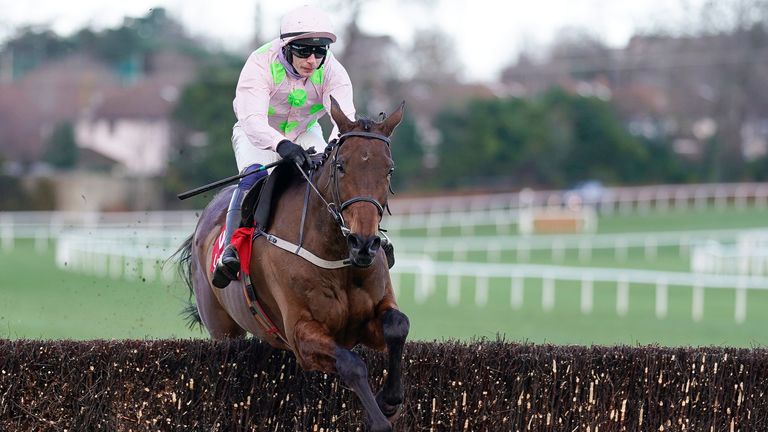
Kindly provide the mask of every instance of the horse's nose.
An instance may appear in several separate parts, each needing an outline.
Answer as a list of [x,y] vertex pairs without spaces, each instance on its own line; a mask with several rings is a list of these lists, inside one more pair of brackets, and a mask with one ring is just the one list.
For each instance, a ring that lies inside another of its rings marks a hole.
[[350,250],[370,256],[375,255],[381,246],[381,238],[376,235],[369,236],[368,238],[364,239],[359,235],[354,233],[350,233],[347,238],[348,245]]

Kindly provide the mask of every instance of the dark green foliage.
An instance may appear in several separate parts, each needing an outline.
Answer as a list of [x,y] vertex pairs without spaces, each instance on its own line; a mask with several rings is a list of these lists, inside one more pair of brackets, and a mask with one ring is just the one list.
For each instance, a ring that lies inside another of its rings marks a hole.
[[[538,346],[497,341],[469,343],[408,343],[404,356],[406,404],[396,430],[483,431],[532,431],[765,430],[768,426],[768,352],[763,349],[703,348]],[[280,430],[355,430],[362,425],[363,412],[357,399],[334,375],[300,371],[291,353],[273,349],[256,340],[206,341],[104,341],[80,342],[12,341],[0,341],[0,430],[196,430],[219,431]],[[386,358],[382,354],[361,350],[375,389],[380,387]]]
[[0,52],[5,51],[13,54],[14,76],[18,77],[43,63],[57,58],[65,54],[76,52],[84,52],[101,59],[111,66],[124,78],[131,79],[144,71],[143,57],[147,54],[162,49],[171,49],[189,53],[200,52],[199,44],[186,35],[182,26],[167,14],[164,8],[150,9],[146,16],[135,18],[126,18],[119,27],[96,31],[85,27],[69,37],[59,36],[50,29],[30,27],[23,28],[1,48]]
[[768,156],[764,156],[751,162],[749,165],[750,178],[754,179],[755,181],[762,182],[768,181]]
[[[206,69],[201,74],[199,79],[189,85],[184,90],[172,115],[179,128],[179,140],[170,156],[169,167],[165,177],[166,188],[171,195],[227,177],[237,174],[237,168],[231,142],[232,128],[236,120],[232,107],[239,70],[236,66],[229,66]],[[204,194],[197,198],[189,200],[191,206],[203,207],[212,195]]]
[[443,136],[438,177],[440,185],[450,187],[485,185],[563,187],[575,182],[587,179],[595,179],[610,183],[635,183],[649,180],[647,168],[651,164],[649,151],[640,140],[630,135],[610,105],[596,98],[575,96],[555,88],[538,99],[497,99],[472,101],[464,109],[442,112],[437,119],[437,126]]
[[12,76],[18,77],[33,69],[44,62],[58,58],[65,54],[73,52],[76,47],[75,41],[59,36],[50,29],[30,27],[25,27],[20,29],[14,37],[6,42],[4,46],[0,47],[0,53],[4,52],[11,52],[13,55],[13,67]]
[[53,210],[56,204],[55,188],[50,179],[40,179],[34,182],[25,184],[19,177],[4,174],[0,174],[0,211],[27,211],[31,210],[46,211]]
[[24,209],[27,201],[27,196],[21,185],[21,180],[17,177],[0,174],[0,210],[7,211],[19,209]]
[[70,122],[62,122],[55,127],[49,139],[45,157],[46,161],[54,167],[61,169],[71,169],[76,166],[78,159],[78,148],[74,134],[74,130]]
[[406,113],[401,123],[396,129],[392,138],[392,155],[396,168],[391,179],[394,191],[412,189],[418,187],[424,179],[424,169],[423,165],[424,153],[417,128],[415,123],[406,110]]

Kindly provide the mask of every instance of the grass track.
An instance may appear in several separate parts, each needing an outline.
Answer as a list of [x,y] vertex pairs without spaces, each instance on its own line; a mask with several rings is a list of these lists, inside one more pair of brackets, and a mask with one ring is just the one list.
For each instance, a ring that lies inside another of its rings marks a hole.
[[[768,346],[768,292],[749,292],[746,323],[734,323],[734,291],[710,289],[705,291],[703,320],[695,323],[691,317],[691,288],[669,287],[669,304],[667,318],[657,320],[655,312],[654,286],[631,286],[628,314],[620,318],[616,312],[616,289],[595,283],[593,312],[587,316],[580,312],[580,288],[576,283],[557,282],[555,306],[550,312],[542,309],[541,281],[526,280],[523,308],[516,310],[511,307],[509,282],[491,280],[487,306],[475,306],[473,282],[470,278],[462,280],[461,307],[448,306],[445,280],[439,280],[435,294],[424,304],[415,304],[411,279],[406,276],[401,281],[399,302],[412,321],[411,338],[425,340],[504,335],[507,339],[564,344],[630,344]],[[35,251],[32,242],[17,241],[12,253],[0,251],[0,338],[78,339],[206,337],[204,333],[188,330],[179,314],[187,298],[186,288],[180,283],[136,282],[98,278],[60,270],[54,266],[53,247],[41,255]],[[765,211],[729,209],[626,216],[610,216],[599,220],[599,231],[603,233],[768,227]],[[580,263],[575,251],[568,251],[562,265],[583,265],[687,271],[687,258],[681,258],[675,248],[659,248],[657,260],[647,261],[640,250],[631,250],[625,262],[616,262],[610,251],[596,251],[590,264]],[[552,263],[550,252],[532,252],[529,263]],[[468,259],[482,261],[486,258],[480,254],[469,254]],[[516,257],[506,252],[501,259],[512,263]],[[477,235],[490,234],[490,228],[477,229]],[[444,230],[444,235],[458,235],[457,231]]]

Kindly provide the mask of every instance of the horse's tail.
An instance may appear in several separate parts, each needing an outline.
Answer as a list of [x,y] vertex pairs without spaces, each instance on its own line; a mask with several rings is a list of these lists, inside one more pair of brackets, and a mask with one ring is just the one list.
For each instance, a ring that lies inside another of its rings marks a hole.
[[199,312],[195,303],[192,299],[194,295],[194,291],[192,281],[192,251],[194,234],[193,232],[171,256],[169,260],[176,258],[177,270],[179,275],[189,289],[189,297],[185,306],[180,314],[185,318],[188,327],[191,329],[198,327],[202,328],[202,321]]

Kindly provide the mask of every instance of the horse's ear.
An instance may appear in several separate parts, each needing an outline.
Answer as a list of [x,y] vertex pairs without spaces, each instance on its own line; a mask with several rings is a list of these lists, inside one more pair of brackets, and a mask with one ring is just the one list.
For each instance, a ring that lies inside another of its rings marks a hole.
[[334,97],[330,95],[331,107],[331,116],[338,128],[341,133],[347,132],[353,128],[354,122],[349,119],[344,113],[341,109],[338,103]]
[[383,134],[390,137],[395,128],[399,125],[402,120],[404,112],[405,106],[405,100],[400,105],[397,110],[381,122],[380,127]]

